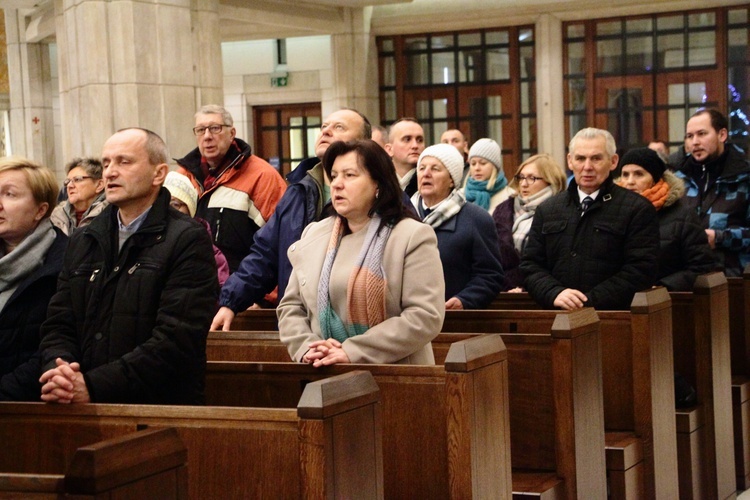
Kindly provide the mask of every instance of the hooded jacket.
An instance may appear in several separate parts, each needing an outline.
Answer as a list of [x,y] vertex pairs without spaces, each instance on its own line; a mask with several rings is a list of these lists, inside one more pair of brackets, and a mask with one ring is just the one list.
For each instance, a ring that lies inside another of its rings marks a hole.
[[[703,164],[699,164],[689,155],[675,173],[684,180],[687,190],[684,200],[685,204],[696,213],[703,228],[716,230],[716,238],[714,255],[728,277],[742,276],[743,269],[750,263],[750,162],[744,157],[744,153],[727,143],[724,153],[714,161]],[[707,185],[699,186],[693,175],[699,168],[708,174]]]
[[241,263],[238,269],[227,281],[222,288],[220,299],[220,306],[229,308],[236,312],[242,311],[254,303],[260,302],[263,297],[278,285],[278,301],[283,298],[292,269],[287,253],[288,247],[301,238],[304,228],[310,223],[319,220],[323,211],[323,167],[316,158],[317,163],[313,168],[301,164],[292,173],[303,167],[303,175],[297,174],[299,180],[288,187],[267,224],[256,233],[253,248],[250,253]]
[[272,166],[262,159],[252,154],[250,146],[242,140],[235,138],[224,158],[222,166],[219,170],[223,172],[209,189],[204,188],[205,176],[201,167],[202,156],[198,147],[184,157],[176,160],[180,167],[179,172],[189,177],[199,193],[199,197],[196,216],[208,221],[215,244],[225,256],[232,272],[236,271],[243,258],[250,252],[255,234],[271,217],[286,188],[284,180]]
[[657,284],[664,286],[671,291],[692,291],[695,280],[698,275],[711,272],[717,265],[710,249],[705,231],[701,225],[695,212],[684,202],[685,187],[683,181],[669,171],[665,171],[663,178],[670,188],[668,196],[663,207],[657,211],[657,218],[659,223],[660,243]]

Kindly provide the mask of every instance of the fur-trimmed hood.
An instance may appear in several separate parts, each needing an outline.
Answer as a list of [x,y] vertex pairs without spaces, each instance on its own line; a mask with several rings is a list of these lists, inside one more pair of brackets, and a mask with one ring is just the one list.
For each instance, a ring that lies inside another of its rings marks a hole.
[[665,200],[664,208],[671,206],[684,196],[686,189],[684,181],[675,175],[672,171],[666,170],[663,175],[664,180],[669,186],[670,190],[666,202]]

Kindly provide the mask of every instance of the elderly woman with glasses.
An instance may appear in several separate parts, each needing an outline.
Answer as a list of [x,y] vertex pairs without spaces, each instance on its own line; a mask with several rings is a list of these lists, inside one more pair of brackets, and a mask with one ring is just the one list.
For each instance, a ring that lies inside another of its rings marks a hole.
[[67,200],[63,201],[52,211],[51,220],[54,225],[62,230],[64,234],[69,235],[74,229],[88,225],[107,205],[104,190],[104,181],[102,177],[103,166],[99,160],[92,158],[75,158],[66,165],[67,175],[64,184],[67,194]]
[[521,257],[536,208],[542,203],[565,188],[566,178],[560,165],[548,154],[539,154],[531,157],[519,166],[513,179],[509,185],[516,193],[498,206],[493,213],[493,217],[500,242],[501,261],[505,274],[505,290],[519,292],[524,278],[519,268]]

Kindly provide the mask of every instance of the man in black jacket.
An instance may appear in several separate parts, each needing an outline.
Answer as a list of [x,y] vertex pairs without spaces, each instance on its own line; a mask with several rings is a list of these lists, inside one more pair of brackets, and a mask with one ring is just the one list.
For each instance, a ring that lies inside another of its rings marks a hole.
[[613,184],[611,174],[618,164],[615,141],[607,130],[588,128],[578,132],[569,144],[568,165],[575,175],[569,187],[537,208],[529,234],[520,269],[525,275],[525,287],[536,301],[546,308],[558,307],[567,310],[590,306],[599,309],[628,309],[635,293],[653,285],[656,275],[659,246],[659,229],[654,206],[644,197]]
[[218,284],[211,242],[203,226],[169,206],[170,193],[161,186],[168,171],[166,146],[158,135],[143,129],[131,128],[118,131],[104,144],[103,159],[106,197],[110,205],[87,227],[73,235],[66,253],[56,293],[50,302],[47,319],[42,326],[42,401],[63,403],[107,402],[112,403],[201,404],[204,400],[205,356],[206,334],[216,307]]

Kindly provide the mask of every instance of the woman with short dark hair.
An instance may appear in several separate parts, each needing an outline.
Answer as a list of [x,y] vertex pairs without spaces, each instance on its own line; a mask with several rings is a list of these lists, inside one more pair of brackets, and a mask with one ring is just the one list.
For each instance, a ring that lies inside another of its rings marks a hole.
[[102,177],[103,167],[99,160],[92,158],[74,158],[66,167],[67,176],[64,184],[67,195],[67,200],[63,201],[52,211],[51,220],[54,225],[62,230],[64,234],[69,235],[77,228],[87,225],[107,206],[104,189],[104,181]]
[[378,144],[370,140],[332,143],[323,157],[322,165],[330,180],[331,202],[335,215],[308,226],[299,241],[291,246],[288,253],[293,269],[285,294],[277,309],[280,337],[294,360],[319,366],[340,363],[390,363],[435,364],[430,341],[440,332],[444,315],[444,284],[441,276],[434,277],[434,269],[440,266],[435,234],[429,227],[415,220],[405,205],[391,159]]

